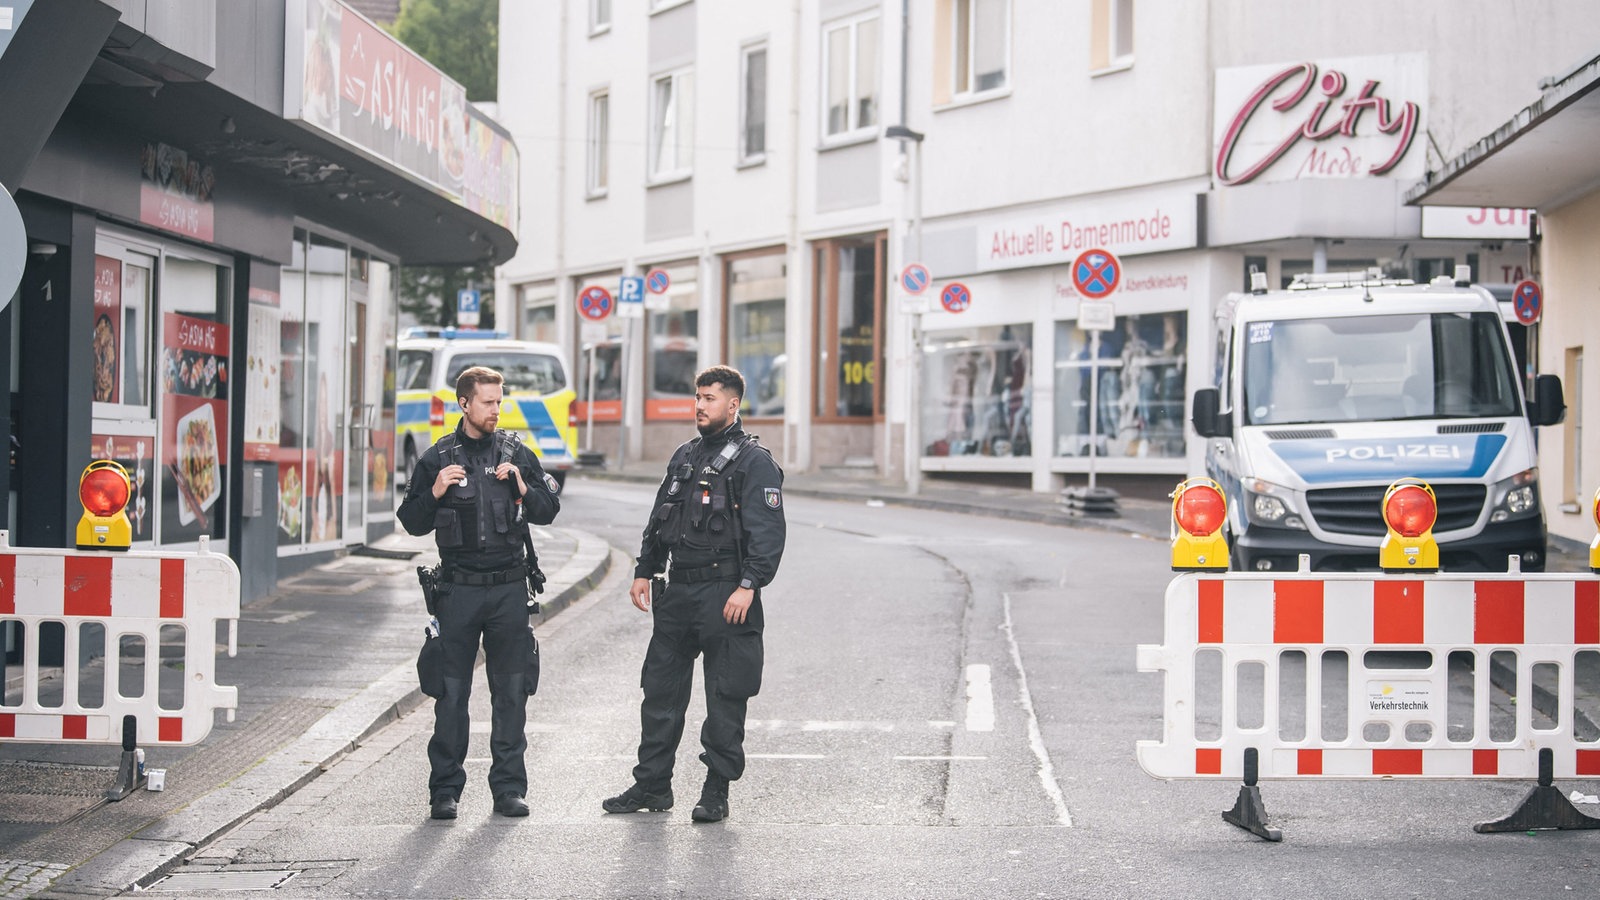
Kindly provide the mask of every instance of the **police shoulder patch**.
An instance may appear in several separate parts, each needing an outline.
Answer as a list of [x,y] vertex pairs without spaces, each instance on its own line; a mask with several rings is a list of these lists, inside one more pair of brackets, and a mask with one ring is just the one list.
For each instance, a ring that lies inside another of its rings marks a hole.
[[559,493],[559,485],[551,474],[546,473],[544,476],[544,482],[550,493],[555,494]]
[[769,487],[764,489],[764,501],[766,506],[772,509],[780,509],[782,504],[781,489]]

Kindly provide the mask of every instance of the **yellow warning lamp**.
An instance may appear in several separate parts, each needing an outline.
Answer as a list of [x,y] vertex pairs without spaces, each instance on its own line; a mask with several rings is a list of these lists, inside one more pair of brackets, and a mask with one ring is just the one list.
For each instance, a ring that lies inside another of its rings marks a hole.
[[1171,568],[1175,571],[1199,571],[1227,569],[1229,565],[1229,551],[1223,529],[1226,519],[1226,501],[1219,484],[1209,478],[1197,477],[1181,482],[1172,494],[1173,533],[1171,551]]
[[80,477],[79,498],[85,510],[77,526],[76,543],[78,549],[127,550],[131,544],[132,528],[125,509],[131,493],[130,480],[123,466],[112,460],[97,460],[86,467]]
[[1390,484],[1382,502],[1382,515],[1389,531],[1380,545],[1379,563],[1384,572],[1437,572],[1439,567],[1439,551],[1432,532],[1437,516],[1437,501],[1432,487],[1418,479],[1404,478]]
[[[1600,532],[1592,541],[1590,548],[1590,565],[1593,572],[1600,573]],[[1598,529],[1600,529],[1600,489],[1597,489],[1591,503],[1591,513]]]

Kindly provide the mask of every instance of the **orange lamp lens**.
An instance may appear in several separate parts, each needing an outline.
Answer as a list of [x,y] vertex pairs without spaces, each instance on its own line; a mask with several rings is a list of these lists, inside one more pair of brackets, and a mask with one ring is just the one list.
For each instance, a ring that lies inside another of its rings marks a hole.
[[1183,490],[1175,504],[1175,515],[1180,526],[1187,533],[1197,536],[1206,536],[1214,533],[1222,527],[1225,516],[1225,502],[1220,492],[1208,485],[1194,485]]
[[111,469],[98,469],[87,474],[80,483],[79,496],[83,505],[91,514],[101,517],[113,516],[125,507],[129,498],[129,487],[127,479],[118,472]]
[[1389,497],[1384,506],[1384,517],[1389,527],[1403,537],[1414,538],[1426,533],[1434,524],[1437,512],[1434,498],[1421,487],[1411,485],[1398,488]]

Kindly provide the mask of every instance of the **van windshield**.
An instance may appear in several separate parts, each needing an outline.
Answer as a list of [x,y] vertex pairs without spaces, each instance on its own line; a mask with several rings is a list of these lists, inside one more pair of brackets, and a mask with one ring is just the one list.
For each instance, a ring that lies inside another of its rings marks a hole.
[[509,350],[460,353],[453,357],[444,384],[453,386],[461,373],[470,366],[484,366],[499,372],[503,376],[505,393],[522,392],[549,394],[566,388],[566,376],[561,361],[554,356],[534,352]]
[[1243,362],[1245,422],[1255,425],[1322,423],[1402,419],[1501,417],[1519,414],[1518,397],[1498,315],[1487,312],[1389,315],[1247,322],[1245,326]]

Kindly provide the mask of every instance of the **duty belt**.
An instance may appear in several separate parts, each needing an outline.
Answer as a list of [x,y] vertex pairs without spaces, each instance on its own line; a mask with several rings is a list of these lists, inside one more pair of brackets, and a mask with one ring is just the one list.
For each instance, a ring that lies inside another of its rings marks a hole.
[[527,572],[524,566],[492,573],[475,573],[452,570],[447,573],[447,577],[452,583],[473,586],[480,586],[499,585],[518,581],[526,577]]
[[740,577],[735,564],[730,560],[699,567],[670,567],[668,574],[670,582],[692,583],[725,581],[738,581]]

